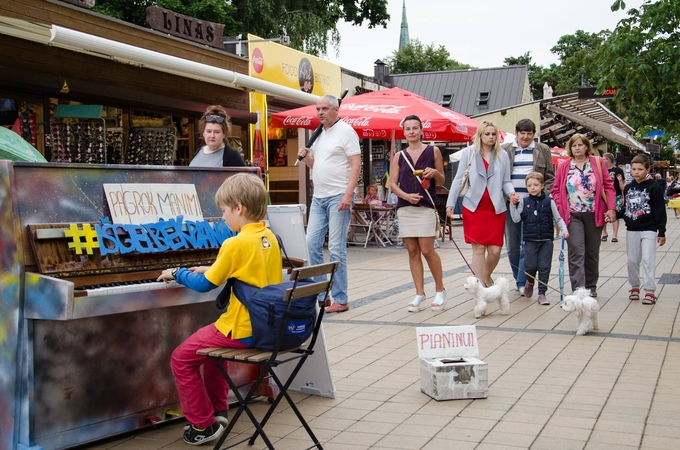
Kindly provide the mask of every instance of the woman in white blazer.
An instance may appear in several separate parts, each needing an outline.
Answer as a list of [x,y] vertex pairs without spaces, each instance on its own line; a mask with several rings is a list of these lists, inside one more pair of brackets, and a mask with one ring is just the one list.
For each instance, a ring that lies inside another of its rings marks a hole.
[[463,150],[456,175],[451,186],[447,202],[447,215],[452,218],[455,204],[461,190],[464,174],[469,163],[469,187],[463,199],[463,222],[465,242],[471,244],[473,249],[472,268],[475,276],[487,286],[493,285],[492,273],[498,263],[503,243],[506,208],[505,198],[515,195],[511,180],[511,169],[507,153],[500,148],[498,128],[490,121],[482,121],[479,126],[472,145]]

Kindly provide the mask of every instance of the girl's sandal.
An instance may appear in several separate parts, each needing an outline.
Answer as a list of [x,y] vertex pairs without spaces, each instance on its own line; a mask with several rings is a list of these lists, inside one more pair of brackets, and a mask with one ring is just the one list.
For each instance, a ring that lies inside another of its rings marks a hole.
[[647,293],[646,293],[644,298],[642,302],[642,304],[647,305],[653,305],[656,303],[657,299],[657,296],[656,298],[655,294],[649,292]]
[[634,301],[640,300],[639,299],[639,288],[632,288],[629,292],[629,300]]

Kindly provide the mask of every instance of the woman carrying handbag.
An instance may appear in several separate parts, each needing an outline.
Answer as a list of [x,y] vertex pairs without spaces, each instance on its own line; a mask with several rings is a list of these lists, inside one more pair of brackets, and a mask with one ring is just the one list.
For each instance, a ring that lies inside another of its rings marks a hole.
[[510,197],[516,195],[510,177],[510,165],[507,153],[500,148],[499,142],[498,129],[492,122],[483,121],[479,126],[472,145],[463,150],[459,167],[468,167],[465,171],[458,171],[450,188],[446,211],[448,217],[453,218],[455,204],[458,197],[463,194],[463,225],[465,242],[471,244],[473,249],[472,268],[475,276],[486,286],[491,286],[493,282],[491,275],[498,263],[503,243],[506,215],[506,205],[504,196]]
[[[397,208],[397,215],[399,223],[399,235],[403,240],[409,255],[409,265],[416,291],[416,296],[407,306],[409,312],[416,312],[431,306],[433,311],[441,311],[446,303],[446,292],[444,288],[441,260],[434,247],[436,232],[440,225],[437,219],[433,199],[436,194],[436,184],[443,184],[445,180],[442,157],[439,148],[422,143],[422,122],[417,116],[411,115],[404,119],[402,127],[408,144],[406,149],[398,153],[392,158],[390,170],[390,189],[398,197]],[[427,304],[424,286],[424,268],[421,255],[425,258],[435,282],[436,293],[431,304]]]

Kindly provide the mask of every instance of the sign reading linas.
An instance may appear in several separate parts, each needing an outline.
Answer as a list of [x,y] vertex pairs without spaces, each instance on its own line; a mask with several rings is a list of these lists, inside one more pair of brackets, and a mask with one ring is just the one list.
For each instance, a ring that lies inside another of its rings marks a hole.
[[166,220],[180,216],[189,221],[203,221],[203,216],[198,196],[194,184],[103,184],[104,189],[111,216],[112,223],[123,224],[138,224],[154,223],[162,219]]
[[223,38],[224,25],[222,24],[209,22],[190,17],[162,8],[155,6],[151,6],[146,9],[146,22],[149,27],[155,30],[192,41],[211,46],[220,49],[224,49]]
[[476,328],[473,324],[466,326],[426,327],[416,327],[418,354],[420,358],[441,358],[474,357],[479,355]]

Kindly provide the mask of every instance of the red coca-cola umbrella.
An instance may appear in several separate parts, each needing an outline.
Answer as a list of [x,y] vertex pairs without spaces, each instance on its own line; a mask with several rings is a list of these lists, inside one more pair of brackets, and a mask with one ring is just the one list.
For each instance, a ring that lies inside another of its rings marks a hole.
[[564,148],[554,147],[552,149],[551,147],[552,158],[552,162],[554,166],[556,166],[563,161],[570,159],[570,158],[567,152]]
[[[339,112],[339,117],[355,129],[360,138],[377,139],[390,139],[394,130],[396,139],[403,139],[402,122],[407,115],[418,115],[423,123],[423,139],[427,141],[462,142],[472,141],[479,123],[461,114],[441,106],[417,95],[399,88],[392,88],[351,97],[342,101]],[[273,114],[272,126],[280,128],[297,128],[316,129],[319,124],[316,114],[316,105],[308,106]]]

